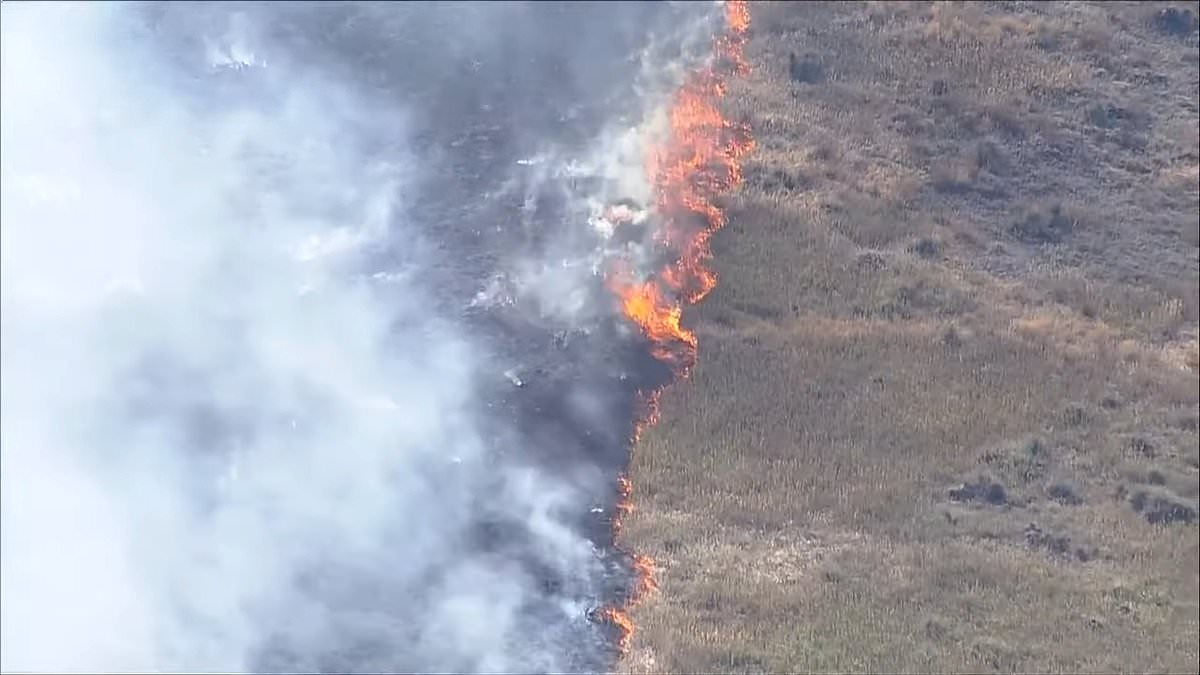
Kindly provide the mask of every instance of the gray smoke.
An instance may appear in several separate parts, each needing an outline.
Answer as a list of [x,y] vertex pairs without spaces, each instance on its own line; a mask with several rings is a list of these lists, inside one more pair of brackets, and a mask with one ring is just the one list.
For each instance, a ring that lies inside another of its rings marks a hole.
[[621,194],[638,197],[638,138],[672,73],[646,64],[683,58],[712,8],[594,4],[4,4],[2,11],[0,420],[2,499],[2,666],[3,670],[376,671],[559,671],[604,668],[613,638],[587,611],[619,594],[622,565],[603,536],[614,476],[625,448],[638,351],[598,290],[589,211]]

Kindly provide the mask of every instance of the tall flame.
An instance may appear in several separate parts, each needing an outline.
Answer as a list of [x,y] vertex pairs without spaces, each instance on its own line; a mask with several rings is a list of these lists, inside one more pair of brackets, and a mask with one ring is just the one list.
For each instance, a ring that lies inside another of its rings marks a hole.
[[[650,151],[645,166],[655,194],[655,211],[662,225],[655,240],[674,254],[674,261],[646,280],[636,278],[628,265],[618,262],[607,272],[606,285],[618,297],[623,314],[636,325],[650,342],[653,356],[672,366],[678,377],[686,377],[696,360],[697,336],[681,325],[682,306],[700,301],[717,283],[717,274],[706,265],[711,258],[710,238],[726,222],[717,200],[720,195],[734,189],[742,180],[740,160],[755,145],[747,127],[728,121],[717,106],[727,91],[728,78],[750,72],[743,55],[751,16],[745,0],[727,0],[724,6],[726,32],[714,40],[714,59],[709,67],[692,74],[675,94],[669,113],[669,133],[664,143]],[[627,551],[636,581],[621,605],[602,608],[601,615],[620,631],[618,647],[623,656],[628,650],[635,627],[627,611],[656,588],[654,561],[647,556]],[[645,428],[657,422],[660,388],[640,394],[632,441],[635,446]],[[633,510],[631,499],[632,486],[626,474],[618,478],[618,504],[613,522],[614,536],[620,533],[621,519]]]

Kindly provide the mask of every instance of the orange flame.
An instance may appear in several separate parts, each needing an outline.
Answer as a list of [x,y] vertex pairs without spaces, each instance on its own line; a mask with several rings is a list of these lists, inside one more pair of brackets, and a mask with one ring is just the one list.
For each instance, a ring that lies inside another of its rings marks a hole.
[[634,625],[631,619],[626,612],[616,607],[608,606],[599,611],[599,616],[603,619],[613,625],[619,630],[620,634],[618,645],[621,655],[627,653],[629,644],[634,630]]
[[622,313],[638,325],[651,341],[653,357],[667,362],[679,360],[678,366],[685,368],[689,365],[697,346],[697,340],[694,334],[681,326],[682,309],[680,305],[667,296],[659,285],[653,281],[637,282],[624,281],[620,276],[609,276],[608,287],[620,298]]
[[635,553],[631,555],[633,559],[632,565],[637,575],[638,583],[633,594],[634,602],[649,593],[658,590],[658,585],[654,575],[655,569],[655,564],[652,558]]
[[[607,286],[619,299],[623,315],[636,324],[651,343],[652,356],[672,366],[678,377],[687,377],[696,358],[697,336],[681,325],[683,305],[698,302],[716,286],[718,276],[706,265],[711,258],[710,241],[712,234],[726,224],[724,215],[717,202],[718,197],[738,186],[742,179],[740,159],[755,146],[747,127],[725,119],[717,104],[726,95],[728,77],[750,72],[743,55],[751,16],[745,0],[727,0],[725,7],[726,33],[715,39],[713,65],[690,76],[676,93],[669,113],[669,134],[664,144],[648,153],[645,167],[655,193],[655,212],[663,224],[655,239],[675,254],[675,261],[647,280],[638,280],[623,261],[615,264],[606,277]],[[627,653],[635,627],[627,611],[648,594],[658,589],[652,558],[619,548],[629,556],[636,581],[621,605],[604,607],[599,614],[619,631],[618,651]],[[632,443],[636,445],[643,431],[657,422],[660,388],[639,394]],[[633,511],[631,482],[625,474],[618,477],[618,501],[613,523],[614,537],[620,533],[622,518]]]
[[659,397],[662,389],[654,389],[647,392],[639,392],[636,401],[636,419],[632,441],[632,445],[636,445],[640,438],[643,430],[657,423],[659,419]]
[[618,498],[615,509],[615,514],[612,522],[614,531],[614,535],[619,533],[621,527],[622,519],[634,510],[634,507],[631,500],[632,488],[632,484],[626,476],[622,475],[618,477]]
[[[629,557],[635,583],[627,592],[623,602],[620,606],[606,606],[600,610],[599,617],[618,629],[618,648],[621,655],[627,653],[634,631],[634,624],[628,613],[629,608],[641,601],[647,595],[658,590],[658,586],[655,576],[655,564],[653,559],[648,556],[632,552],[625,552]],[[614,536],[620,533],[621,519],[634,510],[631,500],[632,487],[628,478],[623,475],[618,477],[618,500],[615,515],[613,519]]]

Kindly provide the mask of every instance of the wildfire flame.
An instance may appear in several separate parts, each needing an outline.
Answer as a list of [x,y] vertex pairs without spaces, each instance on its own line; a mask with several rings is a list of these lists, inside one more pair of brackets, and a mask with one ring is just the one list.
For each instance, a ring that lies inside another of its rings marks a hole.
[[619,277],[609,276],[609,288],[620,297],[622,313],[637,324],[651,341],[653,356],[664,361],[682,361],[679,365],[685,368],[691,364],[697,344],[697,338],[693,333],[681,326],[682,307],[665,293],[660,285],[651,280],[639,283],[613,282]]
[[[687,377],[696,358],[697,336],[681,325],[683,305],[698,302],[716,286],[717,274],[706,265],[711,258],[710,241],[712,234],[726,224],[724,214],[716,202],[718,196],[735,188],[742,180],[740,160],[755,145],[747,127],[726,119],[717,106],[726,93],[728,78],[750,72],[743,55],[751,16],[745,0],[727,0],[724,6],[726,32],[714,40],[714,58],[710,67],[692,74],[676,92],[669,113],[669,133],[664,143],[647,154],[646,171],[654,190],[656,215],[662,224],[654,239],[674,254],[674,261],[647,279],[639,279],[622,260],[613,264],[606,276],[606,286],[618,297],[623,314],[639,327],[651,344],[652,356],[671,365],[678,377]],[[604,607],[599,614],[619,631],[619,653],[626,654],[635,628],[627,610],[657,588],[654,561],[648,556],[626,551],[636,581],[621,605]],[[644,430],[657,422],[660,389],[640,393],[632,440],[635,446]],[[614,537],[620,532],[622,517],[632,512],[632,486],[627,476],[618,477],[618,501],[613,523]]]

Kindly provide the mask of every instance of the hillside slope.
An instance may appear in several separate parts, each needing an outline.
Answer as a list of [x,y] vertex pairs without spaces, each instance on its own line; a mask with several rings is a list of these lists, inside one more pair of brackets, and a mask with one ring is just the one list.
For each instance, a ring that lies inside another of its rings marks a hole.
[[636,508],[622,529],[626,544],[657,559],[661,590],[634,611],[639,628],[623,668],[634,671],[1196,671],[1200,610],[1198,342],[1200,213],[1200,70],[1195,3],[755,3],[747,55],[755,69],[730,94],[730,114],[753,127],[758,148],[746,161],[744,187],[728,203],[729,225],[714,238],[718,288],[684,318],[700,337],[700,360],[692,376],[663,395],[661,423],[645,433],[631,460]]

